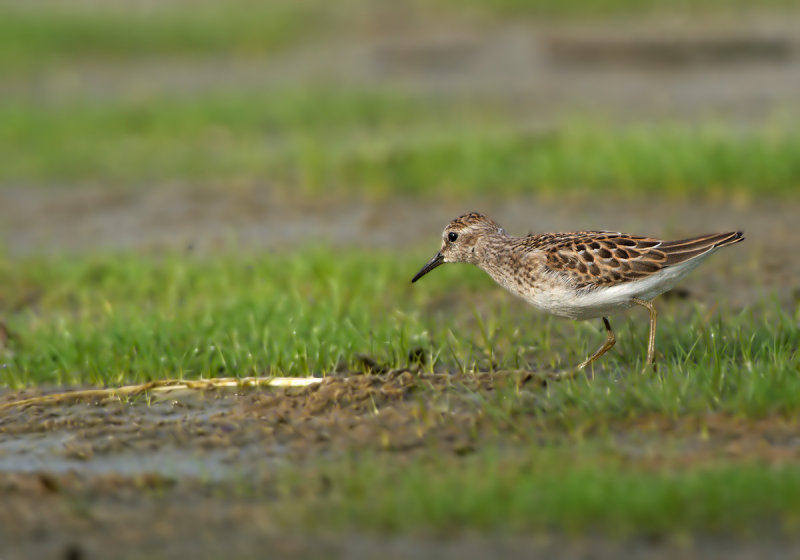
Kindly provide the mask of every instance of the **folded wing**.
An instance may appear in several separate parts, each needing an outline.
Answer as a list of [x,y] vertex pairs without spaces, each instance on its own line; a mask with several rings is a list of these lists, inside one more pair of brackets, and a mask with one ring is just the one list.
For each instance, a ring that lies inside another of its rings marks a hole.
[[613,232],[576,232],[563,234],[547,234],[528,238],[530,246],[546,251],[546,266],[555,272],[567,275],[576,287],[599,287],[642,279],[667,267],[678,265],[703,256],[718,248],[744,240],[742,232],[731,232],[712,234],[674,241],[663,241],[641,236],[636,236]]

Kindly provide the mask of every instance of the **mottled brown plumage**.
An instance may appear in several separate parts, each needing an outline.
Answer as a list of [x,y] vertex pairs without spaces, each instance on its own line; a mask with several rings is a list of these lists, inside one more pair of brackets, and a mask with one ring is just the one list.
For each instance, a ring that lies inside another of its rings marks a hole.
[[741,232],[735,232],[705,235],[678,241],[666,242],[646,237],[612,232],[587,231],[571,233],[532,235],[523,239],[528,247],[545,250],[547,258],[546,264],[551,270],[560,271],[569,276],[576,288],[607,286],[644,278],[666,267],[683,263],[708,251],[743,239]]
[[742,232],[710,234],[676,241],[667,241],[616,232],[597,231],[533,234],[523,237],[511,237],[495,222],[481,214],[473,212],[454,219],[444,230],[441,250],[421,269],[412,282],[438,266],[448,262],[465,262],[475,264],[484,270],[503,287],[537,307],[556,315],[576,319],[602,317],[607,333],[607,341],[595,354],[578,367],[585,367],[606,352],[616,341],[606,316],[636,304],[646,307],[650,312],[651,324],[648,363],[654,363],[656,314],[652,299],[671,288],[709,254],[720,248],[744,240]]

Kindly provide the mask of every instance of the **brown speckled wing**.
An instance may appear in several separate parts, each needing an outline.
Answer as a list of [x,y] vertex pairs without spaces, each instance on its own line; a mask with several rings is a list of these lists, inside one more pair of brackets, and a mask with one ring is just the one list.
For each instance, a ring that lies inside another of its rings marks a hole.
[[715,248],[741,241],[743,237],[741,232],[734,232],[706,235],[683,240],[666,242],[642,236],[636,236],[613,232],[584,232],[532,235],[523,239],[527,248],[545,250],[547,268],[568,275],[576,288],[608,286],[644,278],[664,268],[682,263],[697,257]]

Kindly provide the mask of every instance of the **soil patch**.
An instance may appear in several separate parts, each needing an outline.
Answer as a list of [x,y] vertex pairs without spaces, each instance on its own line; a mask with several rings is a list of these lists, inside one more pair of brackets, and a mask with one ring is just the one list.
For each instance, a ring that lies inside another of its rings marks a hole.
[[[301,388],[183,391],[129,400],[115,398],[7,408],[0,420],[0,489],[5,507],[0,508],[0,542],[10,558],[44,554],[91,558],[113,548],[125,558],[197,555],[208,559],[229,551],[248,557],[265,546],[282,557],[373,557],[384,547],[398,557],[411,551],[425,558],[470,558],[502,553],[506,557],[551,557],[556,549],[562,557],[581,558],[591,549],[596,557],[660,558],[717,555],[734,558],[743,551],[788,551],[794,543],[776,540],[743,543],[710,537],[687,543],[618,540],[596,537],[541,536],[537,538],[464,536],[452,540],[414,535],[390,539],[372,535],[288,534],[276,517],[270,491],[277,472],[288,467],[302,470],[357,453],[397,454],[398,459],[419,454],[462,456],[489,446],[513,450],[534,442],[570,442],[570,433],[529,413],[509,416],[493,413],[492,403],[505,393],[534,403],[546,385],[540,378],[514,371],[468,375],[422,375],[405,369],[380,375],[325,378],[320,384]],[[739,458],[777,463],[800,463],[800,442],[796,421],[789,419],[746,420],[720,414],[679,419],[656,415],[601,426],[609,446],[643,468],[663,466],[665,462],[680,468]],[[0,404],[41,393],[41,389],[0,394]],[[234,490],[243,479],[261,488],[258,499]]]

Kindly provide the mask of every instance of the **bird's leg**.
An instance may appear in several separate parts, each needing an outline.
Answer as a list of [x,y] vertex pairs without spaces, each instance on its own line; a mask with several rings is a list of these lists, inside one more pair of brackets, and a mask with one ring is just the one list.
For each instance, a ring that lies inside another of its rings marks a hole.
[[657,314],[655,306],[652,301],[647,301],[636,298],[632,298],[633,302],[646,308],[649,310],[650,318],[650,328],[648,349],[647,360],[647,364],[655,364],[655,338]]
[[602,317],[607,334],[607,338],[603,345],[590,357],[580,364],[576,369],[582,369],[589,365],[599,358],[615,345],[616,340],[607,317]]

